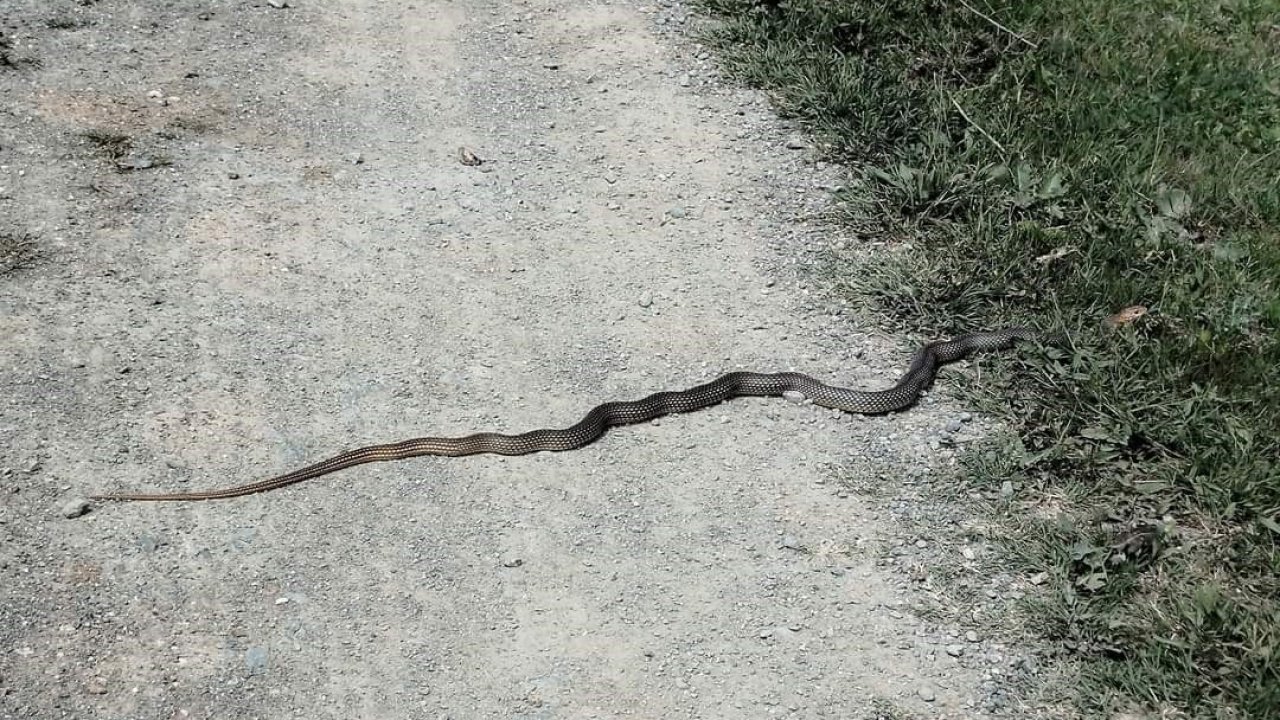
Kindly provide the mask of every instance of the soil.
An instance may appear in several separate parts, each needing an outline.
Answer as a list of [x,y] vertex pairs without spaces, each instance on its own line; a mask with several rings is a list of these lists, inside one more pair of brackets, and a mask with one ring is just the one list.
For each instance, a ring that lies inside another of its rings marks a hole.
[[969,626],[920,616],[908,555],[933,541],[902,543],[895,510],[839,481],[839,467],[872,462],[919,479],[954,463],[953,437],[980,436],[983,425],[935,392],[908,413],[865,419],[779,399],[751,399],[616,430],[581,451],[513,457],[425,458],[355,468],[271,493],[210,503],[96,504],[83,499],[97,492],[194,490],[252,482],[357,446],[421,436],[568,426],[595,404],[691,386],[733,369],[798,370],[848,387],[887,386],[901,373],[909,346],[858,327],[824,292],[808,266],[814,253],[844,239],[821,219],[839,171],[820,162],[757,94],[722,80],[679,4],[520,2],[0,0],[0,224],[9,251],[0,281],[0,718],[513,718],[976,717],[1009,711],[1001,672],[1017,655]]

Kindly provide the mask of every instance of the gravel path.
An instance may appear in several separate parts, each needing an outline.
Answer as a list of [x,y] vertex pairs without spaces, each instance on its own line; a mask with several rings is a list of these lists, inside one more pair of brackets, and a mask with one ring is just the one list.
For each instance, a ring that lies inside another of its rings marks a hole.
[[521,457],[428,458],[359,468],[268,494],[217,503],[84,505],[79,496],[120,489],[180,490],[242,484],[357,446],[424,435],[569,425],[595,403],[691,386],[731,369],[798,370],[851,386],[885,386],[903,369],[902,347],[835,316],[802,270],[807,255],[839,239],[817,220],[836,173],[814,163],[758,96],[716,80],[709,57],[687,38],[657,30],[682,24],[683,10],[624,2],[312,2],[0,0],[7,47],[0,69],[0,232],[31,234],[39,257],[0,282],[0,717],[873,718],[893,707],[925,717],[976,717],[991,708],[982,637],[925,623],[909,611],[911,580],[887,556],[897,515],[836,481],[835,466],[900,457],[916,477],[947,461],[962,412],[932,397],[906,415],[861,419],[781,400],[749,399],[612,433],[582,451]]

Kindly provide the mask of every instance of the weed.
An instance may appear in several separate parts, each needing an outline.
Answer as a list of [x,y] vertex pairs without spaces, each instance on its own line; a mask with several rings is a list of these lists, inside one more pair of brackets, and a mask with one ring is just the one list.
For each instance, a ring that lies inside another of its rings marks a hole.
[[93,129],[82,133],[83,137],[89,141],[109,160],[118,161],[128,155],[133,147],[132,139],[127,135],[111,131],[99,129]]
[[36,256],[36,245],[32,237],[25,233],[0,232],[0,276],[16,270],[28,267]]

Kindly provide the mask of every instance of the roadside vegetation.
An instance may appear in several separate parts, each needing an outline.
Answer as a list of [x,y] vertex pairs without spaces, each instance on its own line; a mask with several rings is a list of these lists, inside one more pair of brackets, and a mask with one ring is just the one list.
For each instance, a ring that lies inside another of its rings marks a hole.
[[1014,434],[971,454],[965,465],[968,483],[1016,489],[1020,503],[1008,505],[1003,521],[1011,562],[1048,578],[1025,608],[1026,626],[1079,664],[1078,707],[1088,716],[1137,705],[1176,717],[1280,718],[1280,14],[1272,0],[1034,0],[996,5],[980,0],[700,0],[727,69],[770,93],[782,113],[803,123],[830,158],[846,163],[851,177],[840,203],[846,222],[882,250],[832,259],[826,271],[851,301],[898,330],[930,336],[1023,323],[1067,332],[1068,346],[1001,360],[1005,394],[985,398],[983,408],[1003,415]]

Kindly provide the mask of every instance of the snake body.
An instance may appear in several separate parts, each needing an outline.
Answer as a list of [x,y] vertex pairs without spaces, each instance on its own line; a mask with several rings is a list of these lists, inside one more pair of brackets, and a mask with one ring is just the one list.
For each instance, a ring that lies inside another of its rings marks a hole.
[[600,438],[610,427],[646,422],[666,415],[704,409],[738,396],[779,396],[789,392],[799,393],[820,406],[858,414],[885,414],[911,407],[934,378],[939,366],[961,359],[972,352],[1005,349],[1020,340],[1033,340],[1038,334],[1022,327],[995,331],[963,334],[947,341],[932,341],[914,354],[908,370],[892,388],[878,391],[855,390],[828,385],[807,375],[793,372],[771,373],[731,372],[704,384],[682,391],[662,391],[636,401],[606,402],[590,410],[579,422],[565,429],[540,429],[514,435],[486,432],[460,437],[426,437],[354,449],[288,473],[246,485],[206,491],[156,494],[126,493],[91,496],[98,500],[137,501],[188,501],[225,499],[273,490],[366,463],[400,460],[427,455],[455,457],[486,453],[514,456],[544,451],[566,451],[580,448]]

